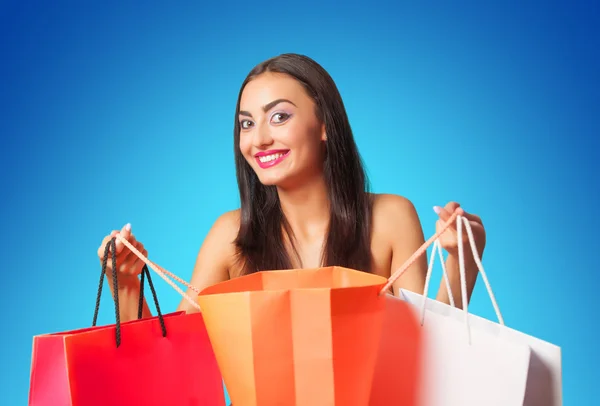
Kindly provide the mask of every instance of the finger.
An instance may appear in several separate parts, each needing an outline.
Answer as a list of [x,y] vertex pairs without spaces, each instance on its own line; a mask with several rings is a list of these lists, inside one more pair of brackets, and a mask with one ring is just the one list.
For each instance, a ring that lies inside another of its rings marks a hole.
[[[128,268],[129,264],[135,261],[135,256],[128,250],[124,251],[116,257],[116,268],[119,273],[125,273],[126,268]],[[107,262],[107,272],[112,272],[113,267],[112,256]]]
[[466,212],[461,208],[459,203],[455,202],[449,202],[445,207],[446,211],[451,215],[456,212],[458,215],[462,215]]
[[[121,237],[127,240],[129,240],[131,231],[131,224],[128,223],[123,227],[119,233]],[[124,247],[124,244],[118,240],[116,242],[116,251],[118,255],[123,249]]]
[[[121,251],[121,253],[117,255],[117,260],[119,264],[124,264],[124,263],[133,261],[133,257],[137,258],[136,254],[128,247],[124,247],[126,248]],[[131,234],[128,240],[130,244],[134,246],[138,251],[142,252],[143,247],[142,243],[138,242],[133,234]]]
[[108,236],[104,237],[98,249],[98,255],[101,260],[104,256],[105,251],[107,245],[114,236],[120,232],[117,230],[113,230]]
[[470,221],[469,223],[473,232],[477,234],[478,233],[482,231],[485,231],[483,226],[481,223],[474,221]]
[[[131,232],[128,239],[127,239],[130,244],[136,248],[137,248],[137,245],[140,244],[137,240],[134,234],[132,233]],[[127,246],[127,251],[129,252],[133,252],[128,248]]]
[[[438,215],[440,218],[444,223],[450,220],[452,213],[450,212],[445,208],[443,208],[439,206],[434,206],[434,210]],[[450,226],[451,228],[456,229],[456,225],[454,221]],[[463,210],[461,209],[457,209],[461,211]]]
[[[144,256],[147,256],[147,254],[143,244],[135,239],[135,236],[132,234],[129,240],[133,247]],[[126,251],[123,251],[123,257],[120,261],[127,261],[131,259],[129,258],[135,257],[139,259],[139,258],[135,252],[134,254],[133,250],[132,250],[128,248]]]
[[[144,245],[140,242],[136,241],[132,241],[131,243],[134,248],[145,257],[147,258],[147,252],[144,247]],[[134,257],[140,259],[138,255],[137,254],[133,252],[133,250],[128,249],[128,254],[127,258]]]
[[[133,253],[130,254],[119,268],[120,272],[132,275],[136,275],[140,273],[140,271],[143,266],[144,262],[140,259]],[[142,248],[143,249],[138,249],[145,257],[147,254],[146,250]]]
[[481,220],[480,216],[473,214],[465,212],[464,211],[463,215],[467,220],[477,223],[482,224],[482,220]]
[[450,213],[454,213],[456,209],[460,208],[460,204],[456,202],[450,201],[452,202],[447,203],[445,207],[444,208]]

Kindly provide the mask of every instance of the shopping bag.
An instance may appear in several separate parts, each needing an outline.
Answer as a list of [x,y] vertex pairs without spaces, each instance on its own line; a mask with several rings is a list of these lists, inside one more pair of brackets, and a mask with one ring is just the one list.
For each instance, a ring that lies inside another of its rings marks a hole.
[[[420,331],[416,313],[410,304],[394,298],[383,287],[389,280],[377,275],[337,266],[308,269],[262,271],[216,284],[201,291],[150,261],[123,238],[121,241],[201,312],[229,395],[234,406],[318,406],[322,405],[357,406],[415,406],[420,385],[421,348]],[[169,278],[170,276],[198,293],[196,303],[180,290]]]
[[[433,247],[423,296],[401,288],[400,299],[409,303],[419,312],[423,333],[423,361],[421,403],[426,406],[495,406],[523,405],[528,406],[562,406],[562,372],[560,347],[507,327],[506,327],[476,248],[469,222],[460,215],[456,215],[458,238],[463,310],[454,307],[450,289],[451,306],[426,297],[436,251],[441,262],[444,279],[448,283],[441,247],[437,238],[433,240]],[[499,321],[496,323],[468,313],[464,268],[464,254],[462,241],[463,225],[466,229],[470,246]],[[427,242],[417,254],[422,254],[428,246]]]
[[283,270],[260,272],[217,284],[201,291],[198,299],[220,368],[233,405],[253,406],[284,405],[341,405],[346,406],[375,404],[370,402],[373,379],[379,360],[392,369],[386,371],[403,390],[391,385],[386,391],[386,404],[403,405],[415,405],[416,379],[419,362],[419,335],[414,312],[401,301],[391,301],[389,295],[379,295],[380,290],[387,280],[379,276],[341,267],[326,267],[317,269]]
[[[118,297],[115,296],[116,325],[96,326],[105,266],[103,266],[92,327],[59,333],[34,336],[33,344],[29,399],[29,406],[116,406],[149,405],[224,406],[225,402],[222,380],[204,323],[202,313],[188,314],[181,312],[162,315],[148,269],[144,266],[141,287],[146,277],[153,294],[158,316],[121,323],[119,319]],[[116,274],[113,274],[114,292],[118,290]],[[113,238],[113,270],[116,269]],[[141,305],[137,316],[141,317]]]
[[[118,235],[119,240],[203,314],[205,323],[221,373],[234,406],[305,405],[309,406],[330,405],[356,406],[418,405],[424,386],[422,367],[424,354],[421,339],[423,330],[416,320],[416,313],[413,304],[386,294],[391,285],[405,270],[400,268],[388,279],[380,276],[338,266],[306,269],[262,271],[216,284],[201,291],[150,261],[126,240]],[[198,294],[196,301],[184,293],[170,280],[169,275]],[[424,245],[423,249],[452,225],[455,215]],[[413,262],[420,253],[416,252],[406,263]]]

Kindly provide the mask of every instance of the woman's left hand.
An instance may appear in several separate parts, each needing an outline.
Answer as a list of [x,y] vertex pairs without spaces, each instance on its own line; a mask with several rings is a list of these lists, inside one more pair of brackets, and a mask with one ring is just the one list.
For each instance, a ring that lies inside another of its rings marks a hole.
[[[486,233],[480,217],[476,215],[465,212],[457,202],[450,202],[444,207],[435,206],[434,211],[439,215],[439,219],[436,223],[436,232],[441,230],[444,223],[448,221],[453,213],[458,210],[460,215],[469,221],[473,234],[479,257],[482,256],[486,241]],[[440,244],[450,255],[458,257],[457,221],[454,221],[452,225],[439,237]],[[466,258],[472,258],[472,253],[467,232],[463,224],[462,230],[463,250]]]

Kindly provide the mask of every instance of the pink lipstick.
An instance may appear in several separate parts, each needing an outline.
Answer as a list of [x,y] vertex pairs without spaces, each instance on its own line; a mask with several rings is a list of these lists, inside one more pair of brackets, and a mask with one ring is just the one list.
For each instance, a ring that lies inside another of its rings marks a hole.
[[278,164],[286,158],[289,154],[290,150],[283,150],[271,150],[259,152],[255,156],[256,161],[260,167],[264,169],[272,167]]

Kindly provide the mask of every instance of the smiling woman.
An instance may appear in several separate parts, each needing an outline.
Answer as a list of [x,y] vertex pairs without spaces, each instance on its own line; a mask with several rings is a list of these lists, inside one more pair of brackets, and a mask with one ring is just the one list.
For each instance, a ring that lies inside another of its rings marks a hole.
[[[236,163],[242,210],[240,229],[236,240],[240,273],[248,273],[258,269],[310,268],[325,265],[341,265],[366,271],[370,271],[370,228],[372,196],[367,193],[367,182],[343,103],[335,84],[325,70],[308,58],[295,55],[285,55],[259,65],[248,76],[242,87],[237,107],[238,117],[234,131]],[[262,164],[260,156],[266,154],[269,161]]]
[[[390,194],[373,194],[369,192],[367,180],[342,99],[333,79],[320,65],[306,56],[295,54],[284,54],[261,63],[250,72],[241,87],[235,112],[234,133],[234,150],[237,178],[241,202],[240,209],[225,213],[216,220],[199,251],[190,284],[200,289],[225,280],[261,270],[313,268],[332,265],[343,266],[388,277],[424,243],[424,236],[416,210],[408,198]],[[118,293],[122,321],[136,319],[140,285],[138,277],[144,263],[117,241],[117,260],[120,280]],[[456,230],[449,229],[440,236],[440,243],[449,253],[446,263],[455,304],[461,307]],[[393,285],[394,294],[401,288],[422,293],[428,260],[422,255]],[[451,202],[444,207],[434,207],[440,218],[438,226],[457,209],[470,221],[480,257],[485,245],[485,231],[479,217],[462,211],[457,203]],[[114,231],[103,239],[97,255],[102,258],[106,243],[119,232],[147,257],[147,252],[131,231],[131,225],[126,225],[121,231]],[[477,278],[477,268],[472,256],[466,251],[467,289],[469,298]],[[448,293],[444,284],[439,287],[437,299],[448,304]],[[178,309],[192,312],[197,310],[183,299]],[[151,316],[148,307],[144,304],[144,316]]]

